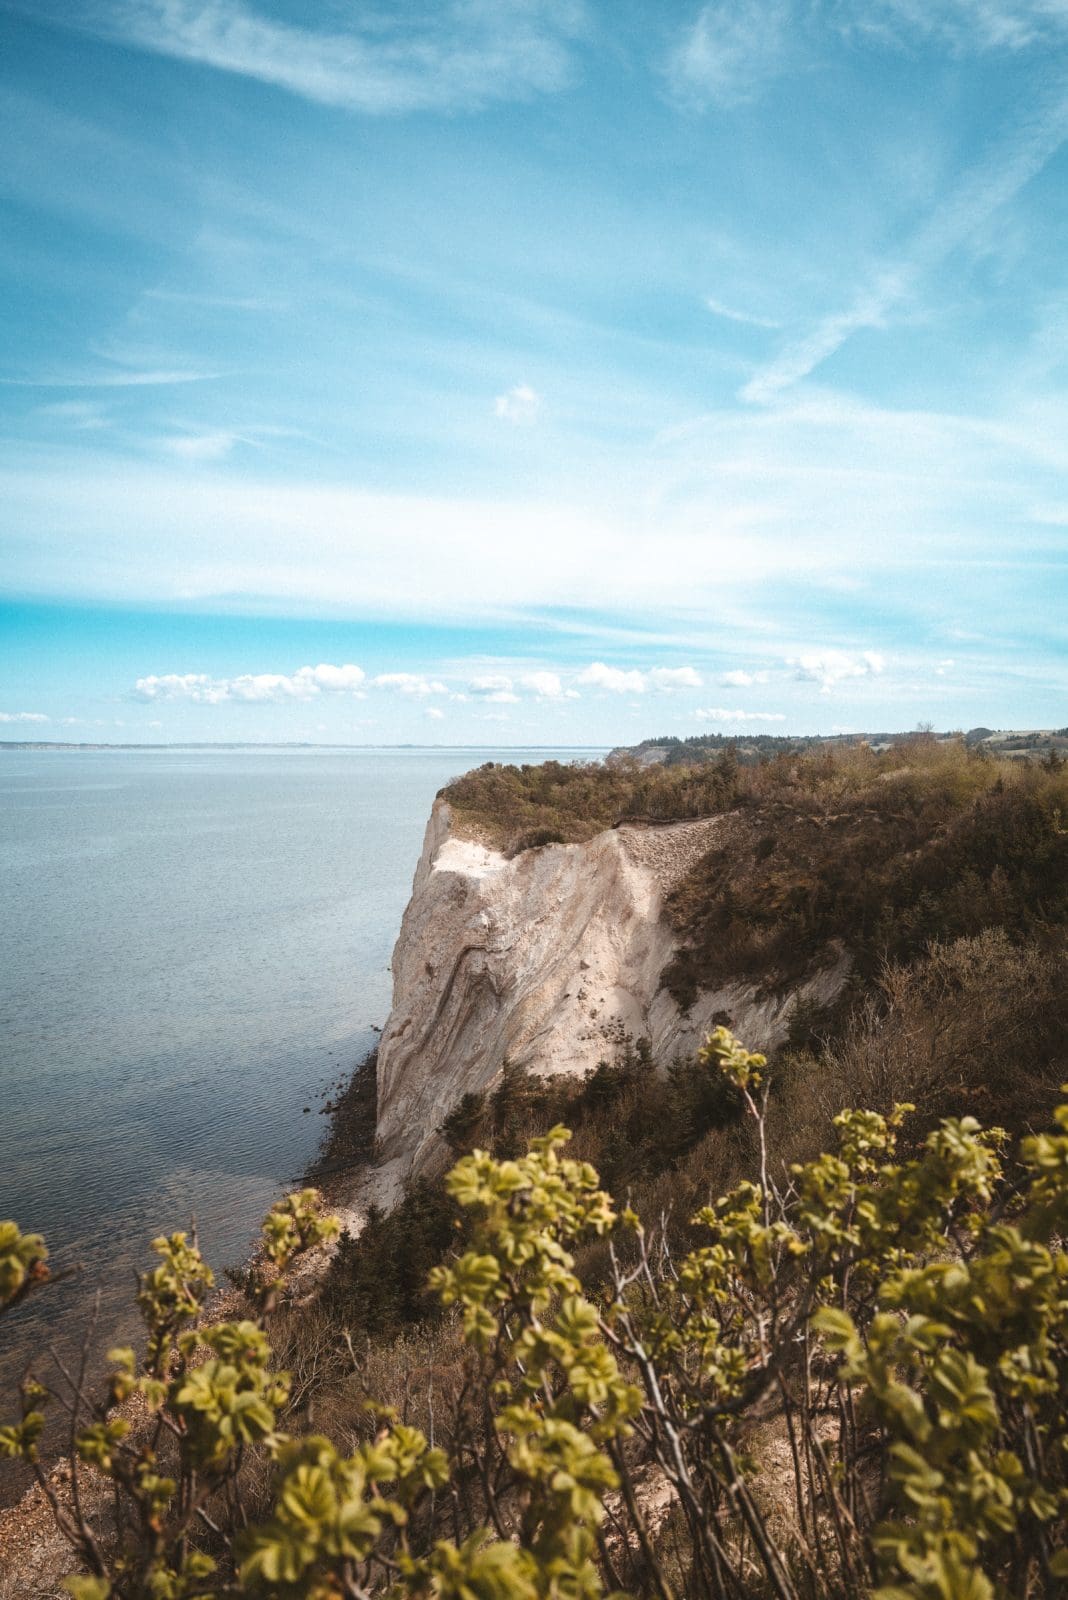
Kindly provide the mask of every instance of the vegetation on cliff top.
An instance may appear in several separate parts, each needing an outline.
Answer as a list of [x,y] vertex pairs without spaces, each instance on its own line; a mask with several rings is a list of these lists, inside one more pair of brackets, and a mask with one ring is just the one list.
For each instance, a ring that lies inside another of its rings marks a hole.
[[866,976],[887,959],[911,959],[933,938],[947,939],[1001,926],[1015,940],[1046,937],[1068,921],[1068,765],[1053,752],[1042,764],[996,759],[981,746],[914,738],[883,750],[861,744],[829,746],[743,766],[728,749],[700,765],[647,765],[625,759],[602,765],[482,766],[442,790],[461,826],[512,853],[539,843],[582,840],[619,823],[724,816],[713,847],[677,886],[668,903],[681,948],[664,979],[681,1005],[735,977],[786,986],[834,957],[844,944]]

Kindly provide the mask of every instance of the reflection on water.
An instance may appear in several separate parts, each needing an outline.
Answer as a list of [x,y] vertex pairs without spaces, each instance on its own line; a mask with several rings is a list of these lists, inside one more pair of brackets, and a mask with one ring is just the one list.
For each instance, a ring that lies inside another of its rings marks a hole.
[[[384,751],[0,752],[0,893],[0,1214],[46,1234],[57,1266],[81,1264],[80,1274],[0,1320],[0,1417],[14,1376],[43,1341],[86,1321],[96,1291],[102,1293],[101,1343],[127,1335],[132,1272],[153,1236],[197,1220],[202,1246],[216,1269],[242,1256],[280,1186],[299,1177],[320,1139],[322,1095],[368,1051],[389,1007],[389,962],[433,794],[450,776],[497,755],[492,751]],[[518,759],[573,758],[578,752],[539,751]]]

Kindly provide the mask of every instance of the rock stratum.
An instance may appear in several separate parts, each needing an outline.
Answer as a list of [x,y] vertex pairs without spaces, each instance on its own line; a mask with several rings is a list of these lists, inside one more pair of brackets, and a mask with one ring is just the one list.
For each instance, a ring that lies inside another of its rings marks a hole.
[[685,1014],[662,985],[661,974],[675,951],[675,936],[664,904],[668,891],[713,843],[722,816],[657,826],[621,825],[580,844],[553,844],[508,857],[463,834],[446,800],[436,800],[393,958],[393,1004],[378,1053],[379,1194],[384,1200],[409,1178],[436,1167],[446,1155],[440,1124],[465,1093],[492,1089],[507,1061],[536,1074],[584,1074],[609,1055],[623,1034],[650,1040],[654,1059],[664,1065],[695,1050],[714,1023],[725,1018],[751,1048],[770,1048],[782,1041],[798,1002],[828,1003],[846,980],[848,957],[786,994],[760,994],[754,986],[736,982],[702,994]]

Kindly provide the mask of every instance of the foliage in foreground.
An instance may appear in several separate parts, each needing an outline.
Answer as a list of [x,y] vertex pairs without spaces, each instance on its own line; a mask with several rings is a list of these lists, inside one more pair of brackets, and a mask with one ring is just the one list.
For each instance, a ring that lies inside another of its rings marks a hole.
[[[1010,1162],[1003,1135],[968,1118],[943,1120],[911,1154],[896,1149],[908,1107],[838,1115],[835,1150],[776,1177],[767,1158],[764,1062],[720,1028],[705,1049],[742,1101],[756,1133],[757,1171],[698,1215],[704,1241],[679,1259],[629,1209],[617,1210],[590,1164],[566,1158],[567,1130],[556,1127],[513,1160],[475,1150],[453,1166],[448,1191],[472,1220],[466,1248],[434,1269],[431,1286],[458,1319],[466,1354],[436,1439],[381,1413],[376,1436],[347,1454],[323,1436],[289,1437],[281,1427],[287,1377],[273,1370],[265,1329],[283,1292],[281,1272],[331,1230],[308,1191],[279,1204],[267,1221],[268,1272],[250,1319],[195,1328],[211,1275],[184,1235],[156,1242],[161,1264],[141,1282],[146,1352],[116,1351],[109,1393],[91,1400],[74,1373],[67,1396],[79,1462],[67,1504],[35,1466],[84,1572],[67,1585],[80,1600],[258,1595],[287,1600],[384,1595],[466,1600],[592,1600],[607,1589],[659,1596],[972,1600],[1059,1594],[1068,1575],[1068,1258],[1060,1244],[1068,1219],[1068,1105],[1056,1111],[1056,1132],[1026,1138]],[[10,1301],[44,1273],[42,1241],[0,1227],[0,1287]],[[27,1376],[20,1419],[0,1432],[0,1450],[35,1460],[43,1404],[64,1392]],[[592,1236],[606,1242],[611,1264],[607,1293],[589,1296],[576,1268],[576,1249]],[[252,1461],[267,1461],[273,1478],[264,1515],[246,1503]],[[100,1476],[114,1488],[114,1521],[87,1505]]]

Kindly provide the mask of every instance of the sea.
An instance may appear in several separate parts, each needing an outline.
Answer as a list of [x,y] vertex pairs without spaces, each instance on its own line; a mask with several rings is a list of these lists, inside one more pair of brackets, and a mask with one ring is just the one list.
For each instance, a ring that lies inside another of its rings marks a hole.
[[130,1338],[133,1274],[151,1263],[151,1238],[195,1223],[201,1247],[216,1272],[246,1258],[264,1211],[312,1162],[325,1129],[324,1105],[374,1046],[391,1004],[390,961],[434,795],[450,778],[486,761],[594,760],[603,750],[287,748],[0,750],[0,1213],[45,1236],[60,1280],[0,1319],[0,1423],[13,1413],[12,1386],[29,1358],[41,1359],[51,1341],[66,1351],[95,1315],[95,1347]]

